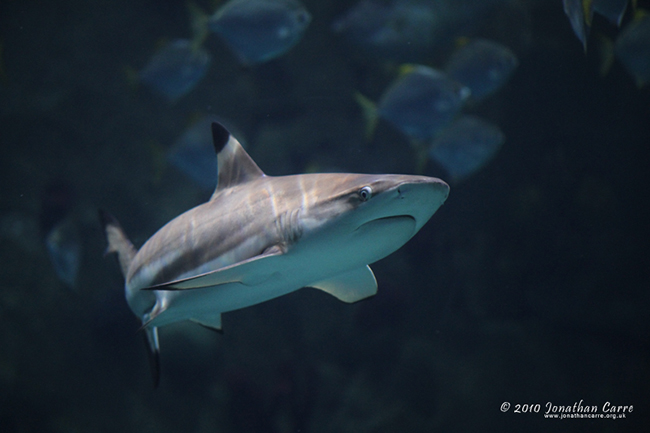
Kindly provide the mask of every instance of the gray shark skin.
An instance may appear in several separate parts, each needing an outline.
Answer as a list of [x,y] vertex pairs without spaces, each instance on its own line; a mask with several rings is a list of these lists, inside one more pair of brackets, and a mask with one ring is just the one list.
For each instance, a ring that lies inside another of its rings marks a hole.
[[376,294],[377,282],[368,265],[387,256],[405,244],[432,216],[448,197],[449,186],[440,179],[422,176],[325,173],[284,176],[267,176],[258,167],[235,138],[220,124],[212,123],[212,129],[215,149],[218,155],[218,184],[210,200],[180,215],[161,228],[137,252],[117,221],[107,213],[100,212],[108,243],[107,252],[116,252],[125,278],[126,300],[132,311],[142,322],[147,337],[156,384],[158,380],[159,351],[158,328],[172,323],[189,320],[216,330],[221,330],[221,313],[254,305],[309,286],[322,290],[345,302],[355,302]]

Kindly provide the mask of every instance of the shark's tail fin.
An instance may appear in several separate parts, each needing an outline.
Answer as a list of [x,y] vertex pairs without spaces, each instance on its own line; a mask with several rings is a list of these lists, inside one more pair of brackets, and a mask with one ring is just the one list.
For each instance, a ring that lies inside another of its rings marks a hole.
[[107,212],[103,210],[99,210],[99,215],[101,223],[103,227],[108,244],[105,254],[114,253],[118,253],[118,258],[123,276],[126,278],[130,265],[137,251],[129,240],[117,219]]
[[[117,253],[118,258],[123,276],[126,278],[132,261],[137,252],[135,248],[130,241],[116,218],[104,210],[99,210],[99,216],[108,244],[105,254],[113,253]],[[145,327],[144,331],[154,383],[154,387],[158,386],[160,374],[160,366],[159,355],[160,351],[157,327]]]

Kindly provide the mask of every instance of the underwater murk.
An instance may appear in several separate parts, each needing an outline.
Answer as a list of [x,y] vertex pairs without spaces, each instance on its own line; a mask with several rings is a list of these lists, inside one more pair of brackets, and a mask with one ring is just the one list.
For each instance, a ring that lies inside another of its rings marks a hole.
[[649,166],[650,120],[650,2],[639,0],[230,0],[178,2],[72,0],[65,2],[0,2],[0,432],[154,432],[358,433],[460,431],[642,431],[648,424],[650,339]]

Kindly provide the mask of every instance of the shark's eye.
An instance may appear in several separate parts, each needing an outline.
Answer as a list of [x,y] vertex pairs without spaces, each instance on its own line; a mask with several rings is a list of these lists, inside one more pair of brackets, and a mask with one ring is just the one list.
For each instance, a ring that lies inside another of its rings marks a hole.
[[364,187],[360,189],[358,193],[361,200],[362,201],[368,201],[372,196],[372,191],[371,187],[367,186],[364,186]]

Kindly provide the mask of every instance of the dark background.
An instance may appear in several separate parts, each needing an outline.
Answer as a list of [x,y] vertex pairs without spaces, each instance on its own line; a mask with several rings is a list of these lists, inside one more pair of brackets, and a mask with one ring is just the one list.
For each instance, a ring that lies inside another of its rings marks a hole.
[[[352,96],[357,90],[376,100],[395,74],[388,62],[361,54],[329,31],[330,22],[352,4],[345,1],[304,1],[314,18],[302,41],[284,57],[256,68],[244,68],[214,35],[205,44],[215,58],[206,77],[194,91],[174,105],[127,81],[125,67],[142,69],[161,38],[189,37],[186,5],[181,2],[103,0],[54,2],[7,0],[0,7],[0,41],[3,47],[0,97],[0,431],[105,432],[238,432],[639,431],[648,424],[650,270],[648,208],[650,125],[650,92],[639,88],[617,61],[606,76],[599,75],[597,49],[585,55],[558,1],[517,2],[520,18],[507,20],[497,37],[516,51],[521,65],[505,88],[474,111],[500,125],[508,139],[495,160],[471,178],[451,188],[449,200],[407,246],[373,266],[380,286],[377,297],[349,306],[325,294],[308,289],[224,316],[222,337],[188,323],[162,329],[162,383],[154,392],[138,322],[123,300],[123,281],[113,258],[102,258],[105,243],[96,216],[96,208],[106,208],[117,217],[138,246],[167,221],[210,197],[179,172],[160,163],[159,150],[169,148],[196,113],[216,114],[236,124],[253,158],[269,175],[300,173],[308,169],[413,173],[416,157],[406,138],[382,122],[371,142],[365,141],[363,117]],[[43,245],[39,217],[53,185],[63,185],[74,204],[69,212],[82,233],[82,267],[74,290],[58,281]],[[540,413],[512,413],[515,404],[572,405],[581,400],[583,405],[634,405],[634,411],[621,420],[548,420]],[[422,63],[439,66],[452,47],[443,46]],[[593,27],[606,36],[616,36],[616,29],[599,19]],[[444,171],[431,162],[425,173],[445,179]],[[504,401],[514,406],[505,414],[499,410]]]

